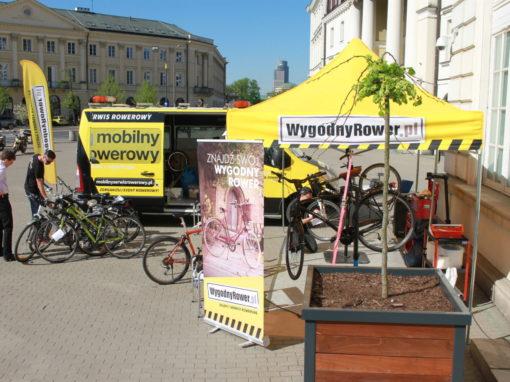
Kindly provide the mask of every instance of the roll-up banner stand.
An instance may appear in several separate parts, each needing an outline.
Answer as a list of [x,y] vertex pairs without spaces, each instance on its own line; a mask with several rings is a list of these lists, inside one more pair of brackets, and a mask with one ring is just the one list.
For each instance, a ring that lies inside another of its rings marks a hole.
[[264,268],[263,245],[264,211],[263,184],[263,146],[261,141],[236,141],[198,140],[198,156],[201,210],[203,230],[204,280],[204,321],[215,327],[229,332],[256,344],[266,346],[269,342],[264,333]]

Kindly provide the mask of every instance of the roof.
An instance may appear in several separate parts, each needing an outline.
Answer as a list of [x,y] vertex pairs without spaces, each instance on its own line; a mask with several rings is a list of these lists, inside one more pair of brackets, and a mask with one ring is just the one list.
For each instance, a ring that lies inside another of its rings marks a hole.
[[[214,44],[214,40],[201,36],[195,35],[175,25],[160,21],[130,17],[110,15],[92,12],[85,10],[72,10],[47,7],[51,9],[72,22],[76,23],[89,30],[123,33],[161,37],[181,39],[203,42],[210,44]],[[11,2],[0,1],[0,5],[5,5]]]
[[[352,106],[353,95],[352,88],[365,70],[367,63],[364,57],[368,55],[377,57],[361,40],[353,39],[344,50],[313,76],[297,86],[279,95],[244,109],[231,109],[227,114],[227,135],[229,139],[262,139],[266,148],[276,143],[283,147],[327,147],[367,149],[384,149],[384,119],[380,117],[378,107],[371,98],[366,98]],[[414,107],[412,103],[398,105],[391,102],[390,139],[390,148],[402,150],[475,150],[481,147],[483,136],[483,112],[463,110],[437,98],[415,85],[416,91],[422,98],[422,104]]]

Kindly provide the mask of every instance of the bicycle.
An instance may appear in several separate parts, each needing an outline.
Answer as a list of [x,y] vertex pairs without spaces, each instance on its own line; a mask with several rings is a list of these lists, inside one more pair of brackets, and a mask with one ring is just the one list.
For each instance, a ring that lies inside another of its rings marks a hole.
[[162,236],[155,239],[150,245],[144,253],[142,263],[144,271],[149,278],[156,283],[162,285],[168,285],[173,284],[182,279],[187,272],[191,262],[192,266],[192,279],[194,280],[202,269],[203,259],[201,253],[201,248],[195,249],[191,237],[202,233],[202,228],[197,225],[188,230],[183,216],[178,216],[184,231],[180,238],[176,238],[171,236]]
[[228,226],[226,215],[226,210],[220,207],[220,212],[224,215],[222,220],[214,217],[207,220],[204,226],[204,242],[210,254],[216,257],[223,257],[227,249],[234,253],[240,240],[242,240],[241,243],[245,262],[251,269],[255,269],[260,265],[262,253],[259,239],[254,232],[253,222],[249,220],[247,211],[252,204],[247,202],[239,203],[236,201],[229,203],[235,208],[241,208],[241,228],[232,233]]
[[[130,217],[119,217],[112,219],[106,215],[107,208],[101,207],[95,214],[87,214],[83,210],[71,196],[59,196],[55,202],[55,207],[59,212],[59,216],[45,221],[39,228],[36,235],[35,246],[36,252],[48,262],[62,262],[70,259],[74,254],[77,248],[86,248],[82,241],[88,241],[96,248],[104,247],[108,253],[118,258],[129,258],[139,253],[145,244],[145,231],[140,222]],[[134,236],[132,230],[137,231]]]
[[[325,229],[329,229],[327,237],[335,242],[334,249],[335,254],[339,243],[346,246],[352,243],[355,239],[359,239],[366,247],[375,251],[382,252],[381,232],[383,216],[382,205],[383,190],[381,183],[368,190],[362,190],[355,183],[353,179],[361,173],[360,167],[352,167],[352,152],[348,150],[340,159],[348,158],[347,170],[345,176],[346,184],[343,189],[342,206],[339,223],[333,222],[317,208],[311,206],[317,200],[314,198],[296,203],[292,213],[292,219],[288,229],[286,243],[286,253],[287,271],[292,279],[297,279],[301,273],[304,260],[304,228],[306,224],[308,230],[313,234],[315,229],[320,229],[323,236]],[[388,202],[390,214],[390,220],[388,226],[388,250],[392,251],[400,248],[413,236],[414,216],[408,202],[396,191],[391,188],[388,192],[389,198]],[[408,216],[410,228],[403,237],[397,237],[394,233],[393,224],[395,224],[395,207],[399,202],[405,210]]]

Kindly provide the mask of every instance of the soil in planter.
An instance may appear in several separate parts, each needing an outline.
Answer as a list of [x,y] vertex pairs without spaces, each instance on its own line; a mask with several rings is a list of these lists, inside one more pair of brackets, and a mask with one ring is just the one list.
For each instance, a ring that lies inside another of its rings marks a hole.
[[381,297],[381,274],[351,273],[326,273],[322,274],[315,272],[312,289],[311,306],[318,307],[327,307],[360,310],[377,310],[392,311],[396,310],[413,311],[434,311],[447,312],[454,311],[453,307],[440,286],[438,276],[406,276],[388,275],[389,296],[386,300]]

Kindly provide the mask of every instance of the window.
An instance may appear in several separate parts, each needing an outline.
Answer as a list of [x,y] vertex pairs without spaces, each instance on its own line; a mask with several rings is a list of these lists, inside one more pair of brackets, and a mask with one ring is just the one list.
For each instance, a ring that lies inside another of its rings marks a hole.
[[0,64],[0,81],[7,81],[8,79],[8,64],[6,63],[2,64],[1,62]]
[[330,48],[334,47],[334,27],[331,27],[330,30]]
[[126,58],[131,59],[133,59],[134,55],[133,54],[133,48],[131,47],[127,47],[126,50]]
[[7,38],[5,37],[0,37],[0,50],[7,50]]
[[76,83],[76,67],[75,69],[74,67],[69,69],[69,81],[74,83],[75,81]]
[[22,40],[23,44],[23,51],[27,52],[31,52],[32,50],[32,40],[30,39],[24,39]]
[[89,83],[94,84],[98,83],[97,82],[97,69],[93,68],[90,68],[89,71]]
[[510,55],[510,30],[496,35],[493,41],[493,59],[491,75],[492,75],[490,109],[489,117],[488,132],[486,137],[487,145],[487,154],[485,160],[486,174],[486,184],[504,192],[510,193],[510,127],[509,104],[510,100],[508,83]]
[[167,73],[161,72],[160,73],[160,85],[167,85],[166,74]]
[[47,69],[47,76],[48,82],[50,86],[54,86],[55,85],[56,77],[55,72],[56,74],[56,68],[53,66],[48,66]]
[[150,71],[146,71],[145,73],[144,71],[144,81],[150,82],[151,80],[151,73]]
[[76,53],[76,44],[73,42],[68,42],[67,45],[67,54],[70,55],[75,55]]
[[163,50],[160,50],[160,60],[162,61],[166,61],[167,59],[167,52],[164,48]]
[[143,54],[144,60],[150,60],[150,49],[148,48],[144,48]]
[[183,62],[183,55],[181,51],[177,51],[176,54],[176,63],[180,63]]
[[344,41],[344,21],[341,21],[340,27],[339,36],[340,43],[343,43]]
[[108,72],[108,76],[114,79],[116,78],[116,73],[115,69],[109,69]]
[[182,87],[183,85],[182,74],[178,73],[177,73],[175,77],[175,86],[178,87]]
[[115,46],[108,46],[108,57],[115,57]]
[[55,41],[47,41],[47,53],[55,53],[56,50],[55,47],[56,46]]
[[134,83],[134,74],[133,70],[129,70],[125,73],[127,73],[127,84],[129,85],[133,85]]
[[89,44],[89,55],[92,56],[97,56],[97,45],[95,44]]

